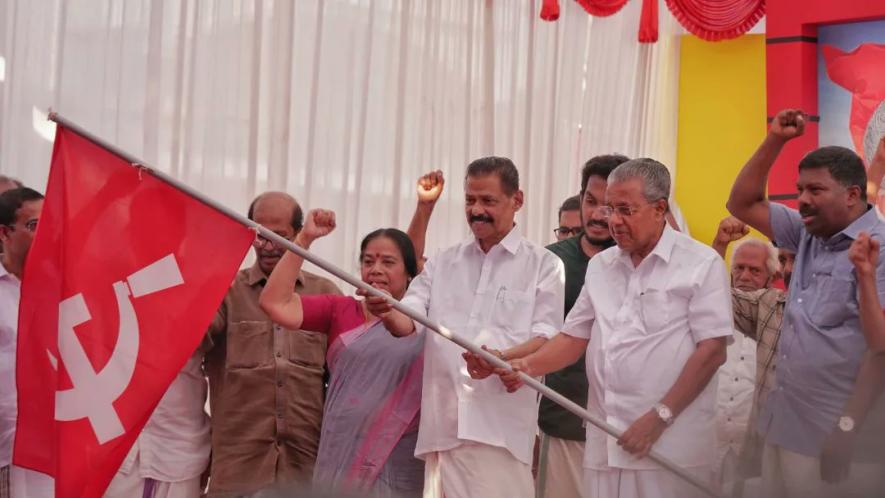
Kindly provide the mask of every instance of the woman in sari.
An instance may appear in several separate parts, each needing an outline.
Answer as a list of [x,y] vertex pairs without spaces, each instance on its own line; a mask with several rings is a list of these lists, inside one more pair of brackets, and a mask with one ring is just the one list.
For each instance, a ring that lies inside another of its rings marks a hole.
[[[289,329],[318,331],[328,335],[327,363],[331,376],[325,406],[314,479],[317,484],[370,492],[374,496],[420,497],[423,491],[424,463],[414,457],[421,397],[423,336],[416,334],[408,338],[397,338],[388,332],[379,318],[369,313],[363,301],[349,296],[325,295],[300,296],[292,291],[304,259],[288,251],[272,272],[260,298],[260,305],[273,321]],[[363,239],[360,249],[361,279],[400,300],[405,293],[408,284],[417,272],[416,255],[410,238],[400,230],[389,228],[374,231]],[[294,242],[307,250],[316,239],[331,233],[335,226],[334,212],[315,209],[308,213],[305,225]]]

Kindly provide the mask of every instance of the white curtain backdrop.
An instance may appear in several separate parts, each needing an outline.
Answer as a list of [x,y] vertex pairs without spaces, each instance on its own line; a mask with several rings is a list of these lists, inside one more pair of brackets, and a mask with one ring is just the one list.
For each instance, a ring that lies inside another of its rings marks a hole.
[[42,191],[48,174],[53,128],[44,118],[49,107],[111,142],[243,213],[254,195],[268,189],[289,191],[306,207],[333,208],[339,215],[339,230],[315,246],[317,253],[354,272],[359,239],[379,226],[407,227],[415,202],[414,184],[423,171],[442,168],[448,181],[430,229],[427,255],[468,235],[463,215],[463,177],[466,164],[477,157],[493,154],[511,157],[519,168],[527,202],[517,221],[524,234],[538,243],[551,242],[557,205],[578,191],[580,166],[591,155],[614,152],[655,157],[672,168],[675,161],[679,28],[667,9],[660,9],[660,42],[641,46],[636,40],[641,1],[633,0],[611,18],[591,18],[573,0],[563,0],[560,21],[550,24],[539,19],[540,0],[0,0],[0,171]]

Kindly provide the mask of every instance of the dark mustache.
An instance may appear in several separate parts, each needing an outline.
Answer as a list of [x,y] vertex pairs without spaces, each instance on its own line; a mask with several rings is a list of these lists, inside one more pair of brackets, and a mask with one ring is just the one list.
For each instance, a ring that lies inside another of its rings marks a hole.
[[596,221],[590,221],[585,224],[589,227],[594,226],[599,227],[604,229],[608,229],[608,224],[604,222]]
[[814,216],[818,214],[818,211],[814,209],[804,206],[799,206],[799,210],[800,216],[804,217],[807,216]]
[[493,220],[489,216],[483,215],[472,215],[469,219],[470,222],[483,222],[492,223]]

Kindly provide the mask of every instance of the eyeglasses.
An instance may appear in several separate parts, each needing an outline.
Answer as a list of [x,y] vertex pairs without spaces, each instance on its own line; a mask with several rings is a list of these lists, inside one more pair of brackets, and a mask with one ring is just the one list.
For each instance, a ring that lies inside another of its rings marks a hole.
[[[280,247],[271,240],[264,237],[260,235],[256,235],[256,237],[252,244],[256,249],[268,248],[268,250],[278,249]],[[287,240],[292,241],[295,236],[289,237],[278,234],[279,235]]]
[[[608,220],[616,213],[622,218],[628,218],[634,215],[641,210],[641,206],[636,208],[626,205],[613,206],[607,205],[596,207],[596,214],[606,220]],[[651,203],[647,203],[642,206],[648,206]]]
[[555,235],[559,237],[569,237],[580,234],[582,230],[582,227],[571,227],[561,226],[553,230]]
[[[36,232],[37,227],[38,223],[38,219],[33,219],[24,223],[23,226],[27,231],[32,233]],[[11,225],[7,225],[12,232],[16,229],[16,225],[9,224]]]

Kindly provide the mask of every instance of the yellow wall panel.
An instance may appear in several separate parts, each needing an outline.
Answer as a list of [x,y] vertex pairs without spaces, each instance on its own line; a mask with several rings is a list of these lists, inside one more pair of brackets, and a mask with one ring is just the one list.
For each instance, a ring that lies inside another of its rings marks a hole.
[[735,176],[766,134],[765,35],[745,35],[734,40],[719,42],[706,42],[692,35],[684,35],[681,41],[678,131],[676,181],[676,198],[688,222],[692,236],[701,242],[710,243],[714,237],[719,221],[728,214],[725,205]]

